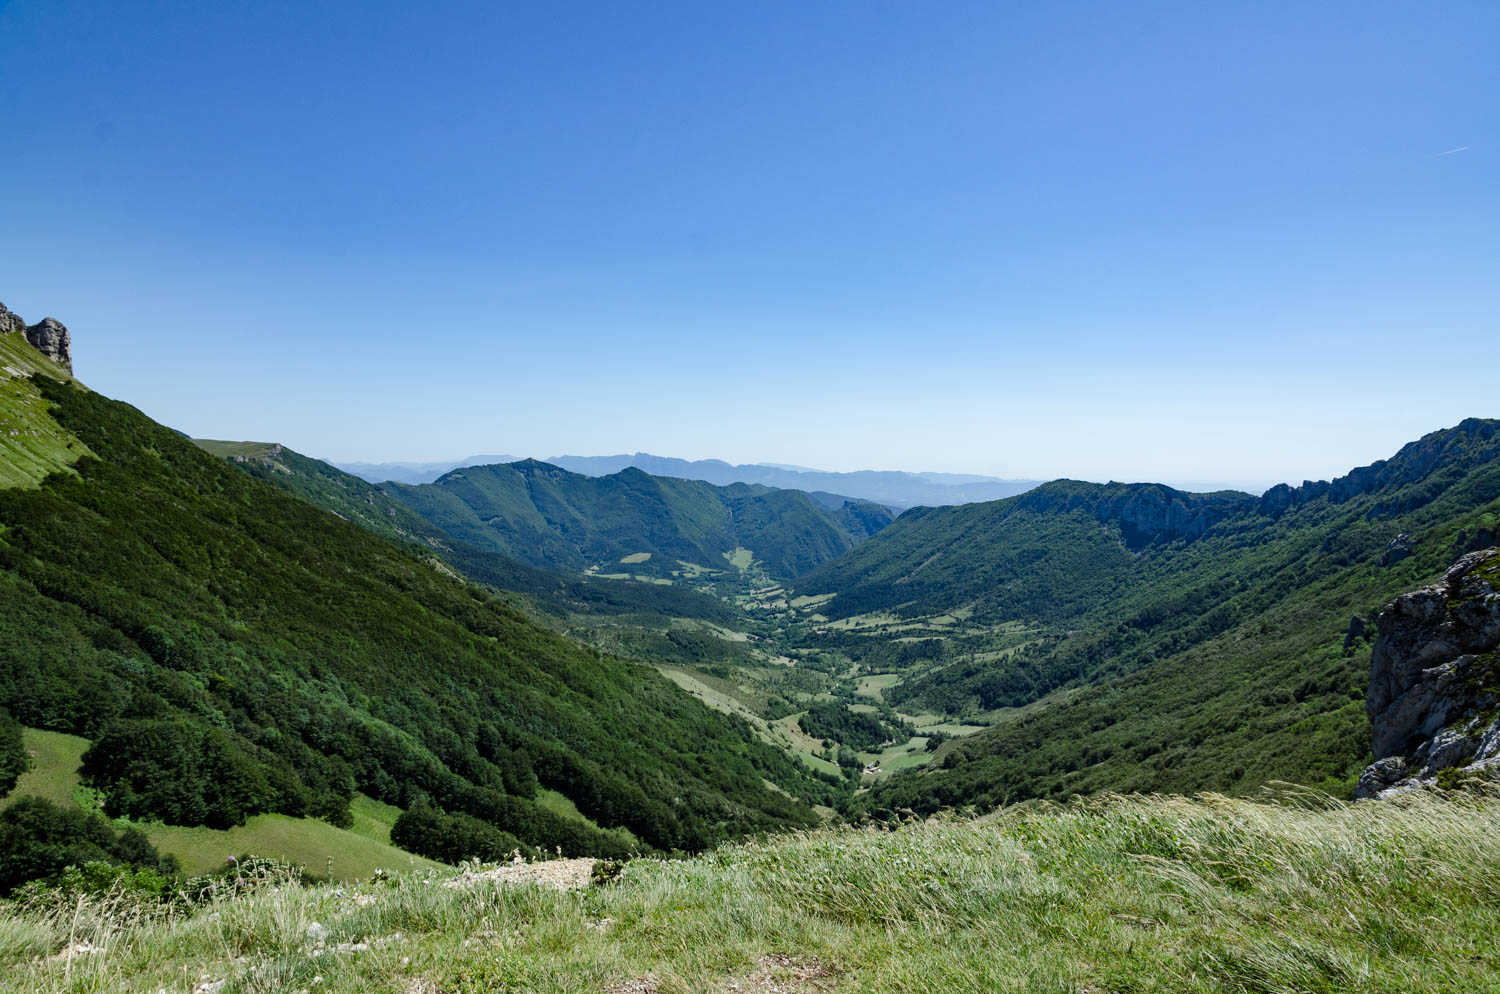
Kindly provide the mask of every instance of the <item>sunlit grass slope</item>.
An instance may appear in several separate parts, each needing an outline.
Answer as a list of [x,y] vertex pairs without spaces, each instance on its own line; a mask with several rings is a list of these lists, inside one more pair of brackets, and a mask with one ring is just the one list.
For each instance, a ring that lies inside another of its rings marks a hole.
[[12,801],[24,796],[40,796],[56,804],[66,806],[76,804],[80,787],[78,771],[82,754],[89,745],[88,740],[78,736],[36,729],[23,729],[23,742],[28,755],[29,767],[21,776],[11,793],[0,799],[0,807],[6,806]]
[[435,868],[442,865],[405,852],[393,846],[314,819],[295,819],[284,815],[268,814],[251,817],[244,825],[225,830],[196,827],[171,826],[154,823],[141,826],[157,849],[177,856],[185,873],[196,874],[224,868],[227,857],[248,853],[306,865],[310,871],[342,881],[369,878],[377,869],[400,870]]
[[[452,889],[408,876],[393,884],[270,890],[186,916],[136,926],[112,924],[87,903],[47,921],[0,909],[0,969],[20,990],[184,990],[182,977],[226,982],[219,991],[624,992],[806,991],[934,994],[947,991],[1433,992],[1500,990],[1500,798],[1427,796],[1353,806],[1310,795],[1274,803],[1222,798],[1105,797],[1059,806],[1023,805],[977,821],[913,825],[894,832],[837,828],[725,847],[691,861],[635,861],[611,884],[571,893],[485,883]],[[107,952],[48,962],[66,942],[103,944]],[[322,949],[308,934],[314,921],[329,930]]]
[[66,371],[30,346],[21,334],[0,334],[0,487],[35,486],[49,473],[65,469],[89,450],[78,438],[58,424],[49,414],[48,404],[28,376],[38,374],[61,380],[71,380]]
[[[300,819],[279,815],[258,815],[242,825],[226,830],[147,823],[138,825],[159,850],[176,856],[187,874],[203,873],[223,868],[227,857],[249,853],[306,865],[311,871],[341,880],[368,878],[378,869],[431,869],[442,865],[411,854],[390,845],[390,829],[401,810],[358,794],[350,806],[355,824],[347,831],[314,819]],[[63,806],[88,801],[93,794],[81,785],[78,773],[80,759],[89,742],[81,737],[27,728],[23,734],[31,765],[8,796],[0,799],[0,808],[19,798],[36,794]]]

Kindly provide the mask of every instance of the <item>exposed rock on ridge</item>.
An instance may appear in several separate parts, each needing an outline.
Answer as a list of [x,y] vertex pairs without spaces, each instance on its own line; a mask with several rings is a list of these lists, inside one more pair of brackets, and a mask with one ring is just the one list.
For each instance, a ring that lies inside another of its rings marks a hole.
[[24,331],[26,322],[0,302],[0,334],[6,334]]
[[30,345],[72,374],[70,336],[67,328],[55,319],[48,317],[33,325],[27,326],[21,318],[0,303],[0,333],[22,333]]
[[1066,480],[1038,488],[1015,499],[1024,508],[1034,511],[1061,513],[1082,509],[1087,511],[1103,524],[1118,524],[1127,547],[1137,550],[1158,539],[1196,538],[1235,511],[1251,504],[1254,498],[1247,494],[1228,492],[1209,494],[1191,494],[1158,484],[1130,484],[1084,485],[1082,489]]
[[231,455],[227,457],[230,461],[243,464],[258,462],[269,468],[273,468],[283,452],[283,446],[278,443],[273,443],[260,456],[238,455]]
[[1500,548],[1492,548],[1463,556],[1449,569],[1441,583],[1397,597],[1377,618],[1378,637],[1373,649],[1367,707],[1372,723],[1374,763],[1363,772],[1355,792],[1356,798],[1383,796],[1435,783],[1440,773],[1458,766],[1475,773],[1500,764],[1500,663],[1496,650],[1500,643]]
[[[1392,458],[1354,469],[1348,474],[1331,481],[1305,481],[1299,488],[1280,483],[1263,494],[1259,506],[1261,513],[1274,517],[1324,496],[1336,504],[1388,487],[1398,487],[1423,480],[1441,466],[1466,461],[1482,464],[1500,456],[1500,420],[1471,418],[1450,429],[1436,431],[1406,445]],[[1372,517],[1379,517],[1382,509],[1372,510]]]
[[49,316],[35,325],[27,327],[25,333],[28,342],[39,351],[72,374],[70,336],[65,326]]

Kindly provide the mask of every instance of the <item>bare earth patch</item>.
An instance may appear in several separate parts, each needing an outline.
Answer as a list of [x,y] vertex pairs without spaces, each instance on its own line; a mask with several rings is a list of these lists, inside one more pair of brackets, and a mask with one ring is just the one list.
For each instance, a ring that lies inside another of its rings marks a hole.
[[816,961],[777,954],[763,957],[755,970],[747,978],[730,980],[724,990],[749,994],[819,994],[833,989],[834,969]]
[[448,887],[471,886],[482,881],[493,881],[500,884],[515,884],[534,883],[565,890],[579,889],[589,885],[596,860],[589,858],[562,859],[533,863],[514,863],[480,871],[464,872],[443,884]]

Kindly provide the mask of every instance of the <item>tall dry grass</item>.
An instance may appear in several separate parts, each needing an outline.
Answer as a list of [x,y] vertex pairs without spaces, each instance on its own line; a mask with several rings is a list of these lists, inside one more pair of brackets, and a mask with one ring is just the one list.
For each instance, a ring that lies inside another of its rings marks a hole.
[[[758,977],[773,954],[817,964],[816,979],[785,978],[786,989],[886,992],[1007,991],[1500,991],[1500,796],[1420,794],[1388,802],[1353,805],[1290,787],[1261,799],[1116,796],[1011,808],[982,819],[880,828],[829,829],[726,847],[694,860],[636,860],[612,884],[570,894],[529,887],[445,887],[437,877],[413,875],[348,887],[277,884],[169,914],[142,913],[106,896],[41,913],[0,910],[0,979],[17,991],[414,991],[604,991],[639,978],[660,993],[727,990]],[[85,942],[99,950],[59,956]]]

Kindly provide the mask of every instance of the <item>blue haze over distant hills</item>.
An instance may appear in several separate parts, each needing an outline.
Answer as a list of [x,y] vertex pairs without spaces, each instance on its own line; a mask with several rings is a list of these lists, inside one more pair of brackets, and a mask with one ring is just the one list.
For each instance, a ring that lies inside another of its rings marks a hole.
[[[980,475],[931,472],[877,471],[831,472],[777,463],[733,464],[718,459],[690,460],[640,453],[603,456],[556,456],[543,460],[571,472],[603,477],[633,466],[652,475],[704,481],[722,486],[734,483],[748,483],[874,501],[897,509],[985,502],[1024,493],[1045,480],[1011,479]],[[509,455],[477,455],[450,461],[369,463],[325,461],[370,482],[430,483],[455,468],[516,462],[520,457]],[[1258,495],[1279,481],[1209,480],[1174,479],[1161,482],[1189,492],[1239,490]]]

